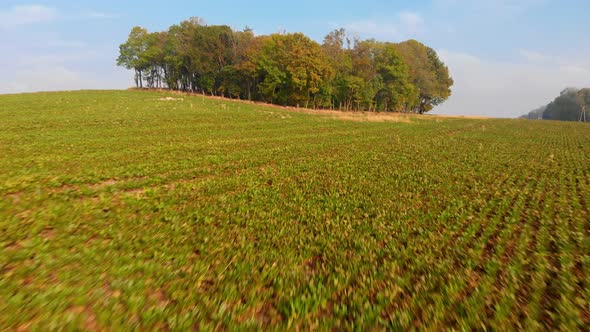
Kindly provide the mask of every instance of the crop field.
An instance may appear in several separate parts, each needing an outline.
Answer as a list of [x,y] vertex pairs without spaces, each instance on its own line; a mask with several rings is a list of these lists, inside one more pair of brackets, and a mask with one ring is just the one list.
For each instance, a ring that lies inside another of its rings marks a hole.
[[140,91],[84,91],[0,96],[0,330],[259,330],[367,330],[388,328],[394,330],[588,330],[590,322],[590,128],[587,124],[515,120],[452,118],[305,112],[219,99]]

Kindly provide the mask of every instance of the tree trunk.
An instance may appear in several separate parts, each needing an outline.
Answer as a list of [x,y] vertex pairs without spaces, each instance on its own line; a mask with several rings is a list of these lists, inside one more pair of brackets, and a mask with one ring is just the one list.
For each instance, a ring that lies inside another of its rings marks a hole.
[[139,87],[138,74],[137,68],[136,70],[135,68],[134,82],[135,80],[136,88]]
[[249,79],[247,82],[247,97],[250,102],[251,100],[251,82]]

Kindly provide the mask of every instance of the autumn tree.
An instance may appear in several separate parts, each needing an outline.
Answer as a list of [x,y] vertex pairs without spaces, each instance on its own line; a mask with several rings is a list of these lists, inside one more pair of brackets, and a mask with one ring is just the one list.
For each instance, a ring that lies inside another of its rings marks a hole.
[[267,36],[252,36],[252,37],[247,40],[247,44],[243,46],[244,48],[237,58],[237,62],[234,66],[239,76],[244,88],[243,92],[248,100],[253,100],[253,93],[257,99],[260,99],[256,87],[258,87],[260,77],[259,64],[258,62],[261,56],[264,45],[269,37]]
[[135,79],[137,87],[162,88],[252,100],[259,100],[287,105],[348,110],[426,112],[450,97],[453,82],[446,67],[433,49],[413,40],[397,44],[355,38],[351,39],[344,29],[332,31],[324,39],[321,45],[300,33],[283,33],[256,37],[251,29],[236,31],[226,25],[208,25],[200,18],[194,17],[170,27],[167,31],[150,33],[145,28],[133,27],[126,42],[120,45],[120,53],[116,64],[135,71]]

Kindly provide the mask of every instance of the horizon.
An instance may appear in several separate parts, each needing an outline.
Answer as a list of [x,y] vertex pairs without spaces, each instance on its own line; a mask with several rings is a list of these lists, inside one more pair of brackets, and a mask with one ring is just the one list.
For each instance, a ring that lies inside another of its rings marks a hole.
[[330,31],[341,27],[361,37],[393,42],[416,39],[434,48],[448,67],[455,82],[452,95],[446,103],[434,109],[433,114],[499,117],[517,117],[550,102],[566,87],[590,87],[590,47],[581,44],[587,25],[583,14],[590,9],[590,3],[574,0],[566,2],[570,6],[551,0],[511,0],[481,1],[459,0],[402,1],[395,4],[382,0],[372,0],[359,4],[330,1],[315,5],[310,1],[280,4],[264,1],[236,4],[224,0],[215,5],[191,4],[187,1],[176,1],[166,6],[152,2],[129,1],[123,4],[108,0],[97,5],[89,2],[49,1],[25,2],[8,0],[0,8],[0,40],[11,48],[0,56],[0,67],[5,74],[0,82],[0,94],[11,93],[90,89],[124,89],[133,86],[132,72],[116,66],[119,45],[126,40],[132,26],[141,26],[151,31],[161,31],[192,16],[202,17],[209,25],[228,25],[236,29],[251,27],[257,35],[274,33],[279,31],[302,32],[319,43]]

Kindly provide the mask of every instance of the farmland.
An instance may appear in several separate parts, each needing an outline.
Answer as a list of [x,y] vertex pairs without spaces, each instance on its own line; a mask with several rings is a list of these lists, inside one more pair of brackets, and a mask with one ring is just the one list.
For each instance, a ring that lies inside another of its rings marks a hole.
[[409,329],[584,330],[590,325],[590,128],[587,124],[513,120],[441,118],[430,116],[341,115],[334,112],[312,113],[218,99],[138,91],[86,91],[0,96],[0,329],[174,330],[205,329],[366,329],[373,328]]

